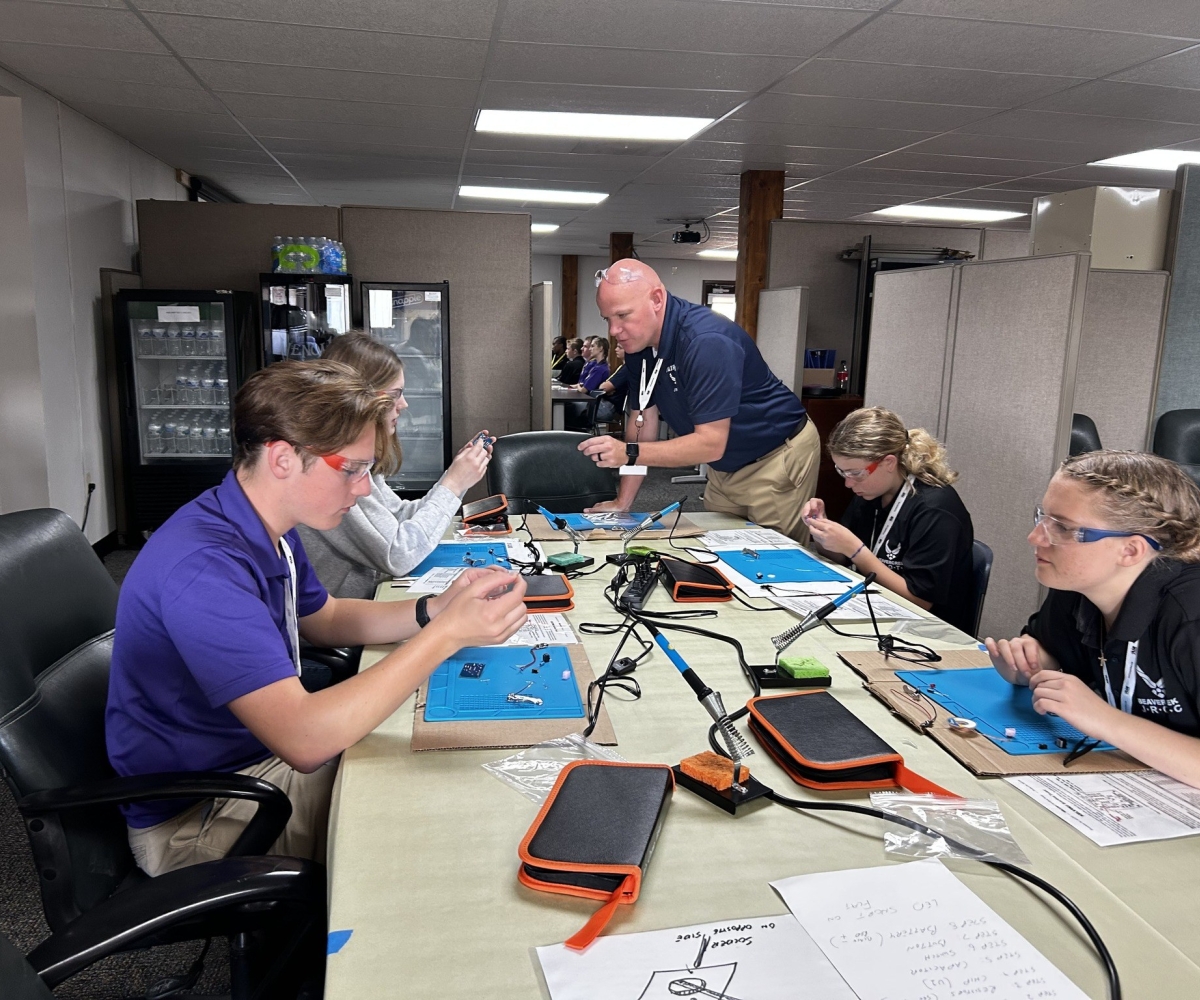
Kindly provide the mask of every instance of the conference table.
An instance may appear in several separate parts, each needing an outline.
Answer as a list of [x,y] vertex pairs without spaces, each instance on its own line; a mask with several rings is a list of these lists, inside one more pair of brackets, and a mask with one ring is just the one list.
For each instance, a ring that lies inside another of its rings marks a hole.
[[589,394],[576,388],[567,386],[561,386],[556,383],[552,383],[551,388],[552,418],[552,429],[559,430],[565,429],[567,403],[574,403],[588,402],[591,398]]
[[[561,942],[579,929],[598,903],[526,889],[517,882],[517,846],[539,808],[480,766],[515,752],[499,750],[412,751],[413,699],[342,756],[333,797],[329,832],[330,930],[342,946],[328,957],[326,995],[331,1000],[367,997],[548,998],[533,947]],[[844,638],[819,628],[803,636],[789,651],[818,658],[832,670],[831,693],[905,757],[908,767],[963,797],[997,799],[1032,871],[1068,894],[1090,918],[1114,955],[1126,1000],[1200,996],[1200,838],[1100,848],[1001,779],[977,779],[939,746],[888,712],[837,657],[838,651],[874,649],[874,640]],[[677,787],[637,904],[619,907],[607,935],[787,912],[768,882],[795,875],[900,863],[884,851],[881,821],[842,813],[801,814],[770,803],[733,817]],[[662,653],[657,650],[637,668],[641,700],[605,699],[622,755],[628,761],[672,764],[707,748],[708,716]],[[1092,998],[1107,995],[1099,960],[1072,918],[1031,887],[985,865],[952,859],[945,864]],[[668,631],[674,646],[732,709],[751,694],[730,646],[704,637]],[[695,624],[739,638],[750,662],[767,662],[775,655],[768,638],[796,621],[788,612],[762,613],[732,602],[713,605],[719,617]],[[601,593],[612,574],[604,570],[575,582],[575,610],[566,614],[571,623],[620,621]],[[795,784],[761,750],[747,761],[758,779],[792,798],[840,798],[865,804],[865,792],[813,792]],[[579,634],[597,675],[609,660],[616,637]],[[706,529],[745,527],[745,522],[717,514],[687,515]],[[646,606],[652,610],[678,609],[660,584]],[[597,559],[620,549],[618,542],[597,542],[582,549]],[[936,649],[971,648],[975,640],[958,632]],[[392,647],[367,647],[361,668],[368,669]],[[405,590],[385,584],[376,599],[405,599]],[[546,551],[569,550],[567,543],[546,542]]]

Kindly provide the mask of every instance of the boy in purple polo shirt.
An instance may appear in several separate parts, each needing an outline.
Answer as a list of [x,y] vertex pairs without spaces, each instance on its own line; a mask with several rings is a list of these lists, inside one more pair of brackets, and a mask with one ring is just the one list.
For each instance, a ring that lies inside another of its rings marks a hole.
[[[416,601],[379,603],[329,597],[309,564],[295,526],[331,529],[370,486],[369,473],[393,400],[374,393],[353,370],[336,362],[279,363],[250,376],[234,401],[234,467],[221,484],[180,509],[148,541],[122,584],[105,720],[109,758],[118,774],[212,770],[254,775],[278,785],[293,802],[293,815],[272,852],[321,860],[336,756],[388,718],[441,662],[464,646],[502,642],[525,621],[522,578],[492,569],[467,571],[445,594]],[[131,846],[139,865],[151,875],[224,856],[255,811],[253,802],[217,799],[184,808],[167,801],[125,807]],[[300,636],[318,647],[407,641],[373,668],[321,692],[305,692],[298,675]]]

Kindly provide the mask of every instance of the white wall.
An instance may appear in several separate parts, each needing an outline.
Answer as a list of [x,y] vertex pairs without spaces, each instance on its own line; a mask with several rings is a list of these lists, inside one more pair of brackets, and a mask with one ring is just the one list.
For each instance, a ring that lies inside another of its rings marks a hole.
[[561,255],[535,254],[531,258],[532,283],[549,282],[552,286],[552,299],[550,315],[552,338],[561,335]]
[[21,80],[0,70],[0,86],[21,99],[39,358],[44,411],[49,503],[81,522],[88,478],[97,484],[87,527],[88,538],[95,542],[116,528],[108,446],[102,365],[103,354],[99,316],[99,268],[133,269],[137,244],[135,205],[137,199],[187,200],[184,188],[176,182],[174,169]]

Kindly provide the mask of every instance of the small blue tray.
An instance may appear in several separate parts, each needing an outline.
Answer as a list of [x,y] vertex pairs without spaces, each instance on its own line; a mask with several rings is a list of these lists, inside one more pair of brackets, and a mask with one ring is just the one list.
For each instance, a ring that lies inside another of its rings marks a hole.
[[[585,712],[568,651],[564,645],[539,648],[499,647],[466,647],[436,668],[429,680],[424,717],[426,722],[533,719],[584,718]],[[510,692],[543,699],[541,705],[507,701]],[[550,662],[542,662],[543,654],[549,654]]]
[[[991,668],[964,668],[897,671],[896,676],[954,715],[974,721],[979,732],[1011,756],[1062,752],[1055,739],[1065,739],[1069,751],[1085,735],[1060,717],[1039,714],[1032,708],[1032,691],[1027,687],[1010,684]],[[1004,734],[1005,728],[1015,728],[1016,738],[1007,738]],[[1114,750],[1112,745],[1101,743],[1094,751]]]
[[433,552],[410,572],[409,576],[418,577],[436,567],[459,566],[467,567],[478,566],[499,565],[505,568],[511,568],[504,541],[490,542],[458,543],[439,543]]
[[715,551],[722,561],[752,582],[761,586],[775,584],[821,582],[836,582],[848,587],[854,585],[852,581],[832,567],[822,562],[802,549],[774,549],[758,550],[758,557],[745,555],[741,548]]

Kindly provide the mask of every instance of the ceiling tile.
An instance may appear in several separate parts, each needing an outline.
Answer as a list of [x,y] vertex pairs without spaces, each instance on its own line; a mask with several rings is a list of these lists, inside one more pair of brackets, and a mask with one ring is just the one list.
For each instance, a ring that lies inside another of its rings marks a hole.
[[273,66],[248,62],[190,59],[189,63],[209,86],[218,92],[234,92],[338,100],[352,100],[432,106],[473,108],[479,81],[396,74],[385,72],[372,73],[307,67],[303,73],[296,73]]
[[812,55],[869,16],[868,12],[775,4],[738,4],[712,0],[608,0],[604,3],[563,4],[557,0],[510,0],[498,36],[507,41],[577,44],[584,40],[593,45],[625,47],[635,38],[641,48],[716,53],[751,53],[803,57]]
[[307,67],[375,71],[458,78],[479,78],[487,49],[485,41],[450,39],[246,21],[157,14],[146,16],[184,58],[222,59],[276,66]]
[[1061,163],[1081,162],[1091,158],[1089,145],[1075,142],[981,135],[956,132],[930,138],[913,147],[912,152],[999,158],[1015,157],[1021,159],[1042,160]]
[[985,117],[999,109],[859,99],[767,93],[737,112],[738,119],[777,122],[867,128],[907,129],[927,132],[948,131]]
[[791,125],[778,123],[746,121],[738,118],[731,118],[714,126],[703,135],[706,140],[743,142],[797,146],[833,147],[843,149],[859,149],[877,152],[899,148],[931,137],[931,133],[881,128],[855,128],[809,125]]
[[184,87],[144,84],[107,80],[92,80],[79,76],[49,78],[45,83],[53,85],[55,95],[69,105],[78,108],[88,105],[102,105],[135,109],[139,108],[212,114],[228,117],[221,104],[191,80]]
[[651,114],[705,117],[718,117],[725,114],[747,96],[722,91],[669,89],[647,87],[601,86],[496,81],[490,80],[484,86],[482,107],[515,110],[566,111],[596,113]]
[[113,8],[30,2],[26,0],[4,0],[3,39],[7,42],[26,42],[60,45],[69,39],[73,44],[89,48],[101,48],[161,54],[164,48],[139,19],[123,5]]
[[294,154],[335,155],[350,157],[392,157],[401,155],[415,162],[458,163],[461,159],[461,147],[420,146],[410,143],[394,143],[354,141],[343,139],[334,143],[324,138],[264,137],[260,138],[263,146],[282,159]]
[[1187,50],[1158,59],[1116,75],[1114,80],[1193,89],[1200,89],[1200,45]]
[[18,74],[37,81],[39,85],[56,94],[55,83],[63,78],[79,77],[93,81],[120,81],[150,85],[181,86],[194,85],[194,80],[172,55],[74,46],[8,42],[0,40],[0,64]]
[[82,113],[108,126],[122,135],[170,133],[181,135],[191,135],[199,133],[214,133],[245,134],[234,119],[224,112],[209,114],[205,113],[125,107],[80,101],[75,101],[72,106]]
[[[334,205],[364,205],[418,208],[449,209],[455,192],[454,180],[445,178],[398,178],[391,181],[365,181],[347,184],[336,181],[315,181],[310,189],[320,203]],[[459,209],[464,207],[460,202]]]
[[272,23],[283,23],[465,38],[488,39],[498,0],[405,0],[404,4],[389,0],[287,0],[286,4],[273,0],[141,0],[140,5],[144,11],[167,12],[233,19],[257,20]]
[[1099,77],[1181,48],[1181,43],[1171,39],[1064,28],[1038,27],[940,17],[884,14],[824,54],[832,58],[1033,74]]
[[1039,110],[1093,114],[1100,108],[1109,116],[1171,122],[1200,123],[1200,91],[1109,81],[1092,81],[1074,89],[1045,99],[1031,105],[1031,110]]
[[1193,0],[1156,0],[1152,3],[1131,3],[1126,0],[1054,0],[1053,4],[1041,0],[906,0],[897,8],[899,12],[949,16],[1040,25],[1052,25],[1195,38],[1200,38],[1200,25]]
[[881,168],[874,163],[864,166],[855,166],[838,171],[835,176],[840,180],[865,181],[886,184],[909,184],[950,187],[958,189],[978,186],[983,184],[1007,179],[1007,175],[982,175],[948,172],[921,171]]
[[702,139],[689,142],[681,146],[672,156],[680,158],[697,158],[719,160],[735,160],[745,163],[752,161],[774,163],[774,167],[767,169],[781,169],[790,164],[822,165],[830,167],[845,166],[875,155],[870,151],[858,149],[845,149],[826,147],[710,141],[707,132]]
[[457,177],[457,164],[415,163],[403,157],[384,158],[380,157],[344,157],[320,155],[293,155],[280,159],[290,171],[302,180],[318,180],[349,183],[364,180],[380,181],[390,178],[408,178],[419,177],[453,179]]
[[395,129],[379,126],[331,122],[300,122],[251,118],[239,119],[257,137],[269,145],[269,140],[282,139],[318,140],[329,144],[330,152],[337,152],[337,144],[344,142],[360,142],[402,148],[408,145],[441,148],[460,152],[467,134],[465,130],[415,129]]
[[934,154],[921,151],[922,147],[916,149],[886,154],[872,161],[869,166],[876,168],[887,168],[910,171],[937,171],[953,172],[965,175],[1018,176],[1037,173],[1062,167],[1065,163],[1023,159],[1012,159]]
[[[794,68],[795,59],[782,57],[708,54],[701,56],[691,53],[672,51],[649,52],[644,49],[500,42],[494,47],[488,73],[489,79],[508,81],[608,85],[618,82],[625,87],[652,87],[740,92],[761,90]],[[734,96],[728,99],[730,107],[738,101]]]
[[1072,77],[1006,73],[838,60],[821,58],[814,60],[789,77],[774,89],[782,93],[821,95],[849,98],[877,99],[885,96],[888,100],[994,107],[1011,107],[1055,93],[1079,81]]
[[237,116],[248,118],[266,118],[299,122],[319,121],[382,126],[400,128],[465,130],[473,124],[474,112],[463,109],[436,108],[404,105],[243,94],[223,94],[224,101]]
[[[1135,119],[1034,111],[1016,110],[1003,113],[962,127],[958,131],[967,133],[1074,142],[1094,148],[1104,155],[1155,147],[1167,143],[1188,141],[1200,134],[1200,129],[1193,125],[1152,122]],[[1111,148],[1114,153],[1104,153]]]
[[555,152],[526,152],[511,150],[479,148],[473,139],[468,156],[468,163],[474,166],[489,164],[497,166],[534,166],[544,168],[574,168],[602,171],[640,172],[658,163],[661,157],[649,156]]

